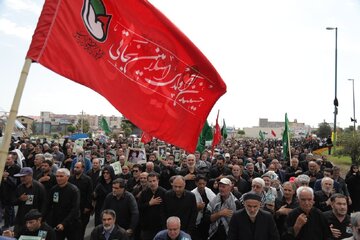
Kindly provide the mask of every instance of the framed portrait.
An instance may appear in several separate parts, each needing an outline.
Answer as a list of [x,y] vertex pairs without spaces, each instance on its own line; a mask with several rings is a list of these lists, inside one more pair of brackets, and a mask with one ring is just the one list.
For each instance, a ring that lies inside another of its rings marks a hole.
[[85,153],[85,158],[91,159],[91,150],[87,150],[83,153]]
[[98,158],[100,162],[100,166],[104,166],[105,160],[104,158]]
[[164,145],[160,146],[158,146],[158,159],[161,160],[166,159],[166,146]]
[[128,163],[135,164],[139,164],[146,163],[146,154],[145,149],[139,148],[129,148],[127,152],[127,154],[126,159]]
[[173,150],[173,155],[175,156],[175,160],[173,161],[178,162],[179,162],[181,158],[181,151],[179,150]]
[[122,173],[122,170],[121,165],[119,161],[112,163],[109,165],[112,166],[114,170],[115,175],[118,175]]

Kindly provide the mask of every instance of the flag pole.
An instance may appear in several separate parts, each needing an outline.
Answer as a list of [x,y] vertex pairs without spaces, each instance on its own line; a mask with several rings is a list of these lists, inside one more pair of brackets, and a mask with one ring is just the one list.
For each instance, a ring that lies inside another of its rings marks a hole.
[[18,84],[12,104],[9,116],[7,120],[5,131],[3,139],[3,142],[0,149],[0,185],[1,183],[3,174],[6,160],[9,148],[12,132],[14,128],[15,124],[15,122],[21,98],[25,86],[26,80],[28,75],[32,60],[30,59],[25,59],[25,62],[23,67],[21,73]]
[[[214,155],[214,147],[215,147],[213,143],[212,144],[211,157]],[[220,111],[218,108],[217,118],[216,119],[216,123],[218,123],[219,111]],[[213,142],[214,140],[215,135],[213,138]],[[216,125],[215,123],[215,127],[216,129]]]
[[288,129],[287,133],[288,137],[287,136],[288,140],[288,144],[289,158],[289,163],[291,159],[291,148],[290,141],[289,128]]

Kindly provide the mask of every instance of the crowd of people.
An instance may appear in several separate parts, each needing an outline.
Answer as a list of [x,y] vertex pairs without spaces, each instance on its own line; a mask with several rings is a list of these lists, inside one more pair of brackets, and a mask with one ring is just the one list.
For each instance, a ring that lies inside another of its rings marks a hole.
[[[83,240],[90,217],[94,216],[90,239],[119,239],[146,240],[159,239],[230,240],[317,239],[360,239],[360,188],[359,166],[353,165],[343,178],[338,167],[327,160],[327,155],[317,155],[313,153],[316,140],[292,140],[290,154],[284,155],[280,140],[232,139],[223,141],[216,149],[207,148],[201,152],[188,153],[173,146],[155,139],[141,147],[146,151],[146,163],[127,161],[129,150],[141,145],[133,139],[120,138],[116,140],[87,139],[80,148],[68,138],[62,144],[44,139],[20,139],[11,143],[0,185],[0,198],[3,226],[1,230],[3,236],[18,238],[22,235],[38,236],[47,240]],[[157,150],[165,144],[166,155],[160,155]],[[180,159],[174,156],[174,151],[180,152]],[[114,163],[118,163],[121,168],[114,169]]]

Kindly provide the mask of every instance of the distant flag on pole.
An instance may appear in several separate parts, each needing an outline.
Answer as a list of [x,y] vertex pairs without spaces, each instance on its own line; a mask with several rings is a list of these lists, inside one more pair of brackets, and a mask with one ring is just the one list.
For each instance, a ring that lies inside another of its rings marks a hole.
[[265,136],[263,131],[259,130],[259,134],[260,140],[265,140]]
[[223,118],[223,125],[221,129],[221,134],[224,139],[226,139],[228,135],[227,132],[225,120]]
[[195,150],[199,135],[210,111],[216,102],[226,91],[226,85],[212,65],[200,51],[179,29],[148,1],[140,0],[93,1],[89,0],[46,0],[27,55],[29,59],[40,64],[65,77],[90,88],[104,97],[129,120],[142,130],[154,136],[191,152]]
[[274,130],[272,128],[271,133],[273,137],[276,137],[276,134]]
[[212,145],[212,153],[215,146],[216,146],[220,143],[221,139],[221,131],[220,127],[218,123],[219,112],[218,110],[217,119],[216,117],[216,122],[214,130],[213,140]]
[[106,134],[112,133],[111,132],[111,131],[107,122],[105,118],[103,116],[101,119],[100,125],[102,129],[105,133]]
[[145,144],[150,142],[151,140],[152,142],[153,137],[149,134],[143,131],[141,137],[141,142],[143,142]]
[[208,121],[206,121],[203,128],[198,140],[198,143],[196,149],[198,151],[201,153],[205,150],[206,145],[206,141],[209,141],[213,139],[213,137],[212,128],[209,126]]
[[285,126],[282,138],[283,152],[283,156],[284,160],[287,159],[288,156],[291,157],[290,154],[290,145],[289,130],[289,126],[287,114],[286,112],[285,117]]

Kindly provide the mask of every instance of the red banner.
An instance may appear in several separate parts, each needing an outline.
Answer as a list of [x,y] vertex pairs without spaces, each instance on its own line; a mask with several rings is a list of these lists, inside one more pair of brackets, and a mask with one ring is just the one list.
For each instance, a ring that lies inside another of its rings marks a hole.
[[149,134],[145,132],[142,132],[141,138],[141,142],[143,142],[145,144],[150,142],[151,140],[152,142],[153,137]]
[[190,40],[182,33],[160,12],[147,1],[137,0],[97,1],[96,5],[90,0],[77,1],[71,0],[47,0],[42,11],[27,57],[64,76],[97,92],[103,96],[128,119],[141,129],[151,135],[185,149],[191,152],[195,150],[198,137],[208,115],[218,98],[226,92],[226,86],[212,65]]
[[276,137],[276,134],[274,130],[271,130],[271,134],[275,137]]
[[[221,141],[221,131],[220,127],[218,123],[219,112],[218,112],[216,120],[216,124],[215,125],[212,145],[212,149],[214,149]],[[213,150],[212,151],[213,153]]]

